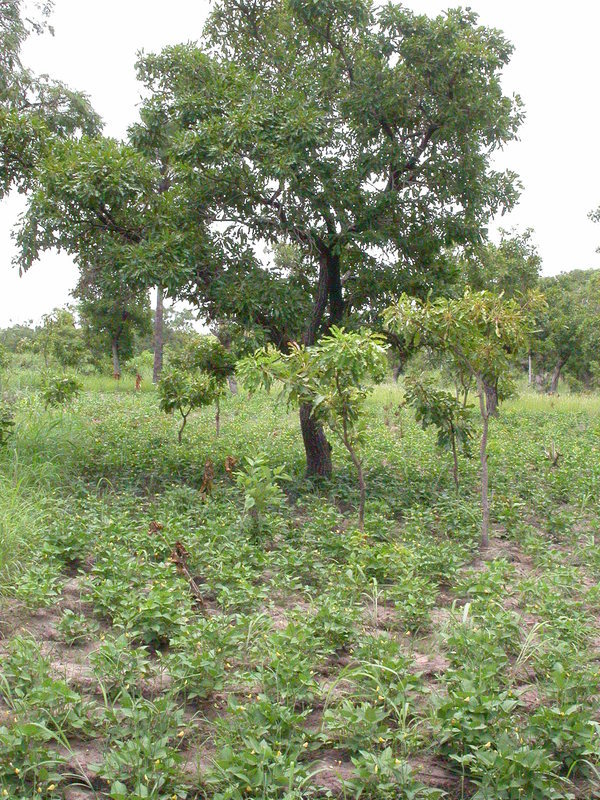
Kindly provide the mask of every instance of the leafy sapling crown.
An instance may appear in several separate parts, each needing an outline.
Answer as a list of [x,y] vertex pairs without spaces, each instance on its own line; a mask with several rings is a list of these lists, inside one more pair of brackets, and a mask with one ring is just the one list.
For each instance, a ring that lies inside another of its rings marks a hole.
[[404,404],[412,407],[415,411],[415,419],[425,429],[433,424],[437,430],[437,442],[439,447],[451,450],[453,458],[453,479],[458,493],[459,487],[459,477],[457,452],[460,447],[466,456],[470,455],[470,444],[473,434],[467,409],[455,396],[413,376],[408,376],[404,381],[405,395]]
[[340,440],[348,452],[357,472],[360,489],[359,526],[363,527],[366,492],[362,465],[356,450],[361,440],[365,399],[371,390],[371,384],[381,382],[387,374],[387,345],[381,336],[370,331],[352,332],[333,326],[328,334],[311,348],[294,344],[288,354],[284,354],[272,347],[266,347],[240,362],[238,371],[247,389],[253,392],[261,387],[269,391],[276,382],[280,382],[282,394],[289,404],[298,407],[305,405],[310,407],[312,418],[327,425]]
[[220,390],[219,386],[213,378],[206,373],[198,372],[186,372],[172,368],[164,373],[158,385],[159,403],[161,410],[167,413],[178,411],[182,419],[181,425],[178,431],[178,441],[181,445],[184,430],[189,416],[192,411],[210,405],[215,402]]
[[236,367],[235,358],[216,337],[191,334],[184,343],[169,358],[170,366],[159,383],[159,400],[161,409],[168,413],[177,410],[183,419],[178,434],[180,444],[188,415],[195,409],[214,404],[216,408],[215,420],[217,437],[220,431],[220,401],[225,390],[227,379],[234,374]]
[[449,356],[456,367],[472,376],[475,381],[483,427],[480,445],[482,508],[482,543],[484,547],[488,544],[489,522],[487,445],[489,418],[497,415],[499,402],[513,393],[512,366],[515,356],[525,348],[533,328],[534,312],[544,303],[540,295],[532,293],[520,301],[505,298],[487,291],[474,292],[468,289],[459,299],[444,298],[421,300],[403,294],[398,301],[384,312],[385,325],[392,331],[411,339],[416,347],[420,344]]
[[41,395],[46,409],[50,407],[63,407],[67,405],[78,397],[83,387],[79,379],[73,376],[63,375],[45,376],[43,381]]

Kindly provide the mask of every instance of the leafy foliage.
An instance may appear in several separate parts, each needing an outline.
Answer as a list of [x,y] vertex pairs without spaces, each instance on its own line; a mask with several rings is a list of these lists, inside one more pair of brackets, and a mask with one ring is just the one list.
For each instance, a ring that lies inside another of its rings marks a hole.
[[282,354],[273,347],[267,347],[239,363],[239,373],[248,389],[253,392],[261,386],[269,390],[275,381],[281,382],[282,394],[290,405],[310,407],[311,416],[329,427],[348,451],[357,471],[361,492],[361,501],[359,509],[359,524],[362,528],[364,517],[365,489],[362,467],[355,449],[361,440],[364,402],[371,389],[367,381],[381,382],[385,377],[387,370],[386,345],[382,337],[369,331],[349,332],[333,326],[330,332],[311,348],[294,345],[289,354]]
[[438,447],[452,450],[454,461],[454,473],[455,483],[458,490],[458,480],[457,449],[461,448],[466,455],[470,455],[470,444],[473,434],[468,411],[452,394],[436,388],[429,383],[412,378],[407,377],[405,381],[405,396],[404,403],[415,410],[415,417],[425,430],[430,425],[436,426]]
[[3,393],[0,397],[0,447],[6,446],[13,433],[15,425],[15,420],[14,403],[8,398]]
[[40,34],[48,28],[48,18],[52,9],[52,2],[36,2],[32,13],[23,0],[5,0],[0,7],[0,137],[3,141],[0,156],[0,199],[14,186],[23,191],[31,187],[34,172],[40,158],[56,141],[79,132],[94,134],[100,129],[100,120],[93,110],[86,95],[75,91],[45,75],[37,76],[22,63],[22,47],[30,36]]
[[83,387],[79,379],[73,376],[61,375],[49,375],[44,378],[41,394],[45,407],[58,407],[67,405],[78,397],[80,392]]
[[166,371],[161,378],[158,388],[160,409],[167,413],[178,411],[182,419],[182,423],[178,433],[178,439],[181,444],[184,429],[189,415],[193,410],[213,404],[216,400],[221,390],[217,381],[207,373],[199,372],[187,372],[173,368]]
[[264,456],[259,455],[253,458],[246,458],[243,469],[236,473],[236,482],[238,486],[244,493],[244,511],[252,522],[253,533],[259,533],[263,524],[265,513],[270,510],[281,510],[285,502],[285,496],[278,482],[291,480],[281,467],[271,468]]
[[385,323],[392,331],[413,341],[415,346],[421,344],[450,357],[457,372],[470,375],[476,382],[483,427],[480,446],[481,473],[482,543],[487,547],[489,534],[489,516],[487,446],[489,418],[498,414],[498,402],[511,395],[514,387],[511,370],[511,361],[527,341],[533,326],[533,311],[544,306],[540,296],[532,293],[524,303],[487,292],[471,292],[468,288],[460,299],[437,298],[424,301],[404,295],[384,312]]
[[570,378],[574,388],[590,388],[596,386],[599,370],[598,353],[600,342],[598,334],[600,322],[600,276],[597,270],[587,271],[576,270],[554,277],[541,278],[540,286],[548,304],[537,314],[535,335],[531,344],[533,359],[541,386],[555,392],[558,387],[558,380],[564,368]]

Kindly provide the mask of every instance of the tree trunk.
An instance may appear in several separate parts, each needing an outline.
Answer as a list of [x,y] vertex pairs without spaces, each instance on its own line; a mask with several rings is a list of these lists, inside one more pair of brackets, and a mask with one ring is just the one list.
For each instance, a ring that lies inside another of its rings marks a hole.
[[163,364],[164,336],[164,290],[162,285],[157,285],[157,294],[154,323],[153,350],[154,348],[153,381],[156,384],[159,380],[161,375]]
[[530,352],[528,355],[528,385],[532,385],[533,380],[532,361],[532,357]]
[[227,379],[229,387],[231,394],[236,395],[238,394],[238,385],[235,376],[229,376]]
[[219,437],[220,433],[220,403],[218,398],[216,401],[216,403],[215,424],[216,428],[216,436]]
[[119,359],[118,342],[118,338],[113,338],[111,345],[112,352],[113,370],[113,376],[115,380],[119,380],[121,376],[120,364]]
[[457,495],[459,492],[459,478],[458,463],[456,443],[456,439],[454,429],[451,429],[451,443],[453,459],[453,477]]
[[[319,278],[313,312],[307,329],[303,338],[306,347],[314,345],[329,301],[330,301],[330,323],[335,324],[341,321],[343,311],[339,257],[335,258],[326,249],[320,253],[319,264]],[[302,405],[299,411],[301,428],[307,463],[306,475],[331,478],[332,471],[331,446],[326,437],[322,426],[313,420],[310,405]]]
[[489,384],[483,380],[482,382],[484,389],[486,413],[490,416],[498,417],[498,397],[497,386]]
[[562,368],[564,364],[561,358],[557,362],[553,372],[550,384],[549,391],[552,394],[556,393]]
[[182,440],[183,434],[187,421],[187,415],[182,415],[182,423],[178,431],[178,444],[180,445],[182,444]]
[[300,410],[300,425],[305,449],[307,466],[306,471],[307,476],[319,476],[331,479],[332,473],[331,446],[328,441],[322,426],[314,421],[311,415],[312,409],[310,405],[301,405]]
[[480,406],[480,411],[482,418],[483,426],[480,447],[481,483],[482,534],[482,547],[487,549],[489,542],[489,521],[490,513],[488,492],[489,486],[488,466],[487,457],[487,445],[490,413],[487,407],[486,396],[483,382],[478,381],[478,390]]

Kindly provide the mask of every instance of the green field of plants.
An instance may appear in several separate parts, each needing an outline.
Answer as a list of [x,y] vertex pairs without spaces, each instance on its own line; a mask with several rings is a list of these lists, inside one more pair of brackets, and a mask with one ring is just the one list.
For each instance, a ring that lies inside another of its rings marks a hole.
[[600,686],[600,553],[596,543],[600,489],[600,400],[594,396],[543,397],[530,394],[503,404],[501,416],[490,425],[491,531],[489,547],[481,551],[478,461],[459,455],[460,489],[456,493],[450,456],[400,403],[403,384],[384,383],[368,398],[363,462],[368,492],[363,532],[357,525],[358,488],[353,466],[342,446],[333,447],[334,480],[319,485],[307,480],[297,414],[264,393],[229,395],[222,404],[220,437],[215,435],[213,410],[191,414],[181,446],[177,442],[177,420],[160,412],[153,388],[135,393],[131,377],[114,384],[89,377],[71,409],[45,409],[27,374],[15,372],[11,383],[17,399],[14,433],[0,455],[0,794],[16,798],[377,798],[559,798],[600,796],[600,729],[596,705]]

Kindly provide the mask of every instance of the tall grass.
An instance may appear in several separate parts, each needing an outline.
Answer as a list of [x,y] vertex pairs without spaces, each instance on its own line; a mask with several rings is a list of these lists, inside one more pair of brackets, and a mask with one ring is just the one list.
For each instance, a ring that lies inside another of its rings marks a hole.
[[25,481],[15,481],[0,475],[0,596],[4,593],[5,589],[16,581],[20,572],[35,561],[35,549],[49,520],[49,507],[46,499],[28,489]]

